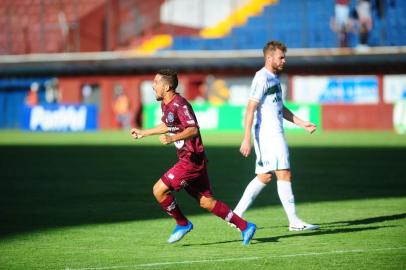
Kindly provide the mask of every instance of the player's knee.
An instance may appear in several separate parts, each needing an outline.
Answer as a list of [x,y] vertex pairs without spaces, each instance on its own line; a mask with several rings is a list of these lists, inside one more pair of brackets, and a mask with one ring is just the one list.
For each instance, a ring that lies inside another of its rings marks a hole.
[[164,187],[163,189],[162,187],[161,180],[159,180],[154,184],[153,189],[153,195],[157,198],[162,197],[164,195],[165,191]]
[[276,174],[278,180],[280,180],[291,181],[292,175],[291,176],[291,171],[289,170],[280,170],[282,171],[277,171]]
[[210,198],[202,196],[199,201],[201,207],[208,210],[209,211],[210,211],[214,208],[215,202],[216,201],[212,198]]
[[156,197],[158,193],[158,188],[157,183],[155,183],[152,189],[153,195]]
[[267,183],[271,182],[272,178],[272,174],[270,173],[266,173],[268,174],[258,174],[257,177],[259,180],[260,181],[265,184],[269,184]]

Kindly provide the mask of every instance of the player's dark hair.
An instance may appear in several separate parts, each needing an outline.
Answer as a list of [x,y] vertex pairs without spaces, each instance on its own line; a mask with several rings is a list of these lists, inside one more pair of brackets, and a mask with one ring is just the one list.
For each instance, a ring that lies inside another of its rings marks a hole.
[[286,53],[287,49],[286,45],[281,42],[273,40],[273,41],[268,42],[264,47],[263,50],[264,57],[268,51],[270,51],[275,52],[277,48],[278,50],[279,48],[282,52]]
[[162,69],[158,71],[158,74],[162,76],[162,77],[169,86],[170,89],[175,91],[178,85],[178,81],[177,72],[171,69]]

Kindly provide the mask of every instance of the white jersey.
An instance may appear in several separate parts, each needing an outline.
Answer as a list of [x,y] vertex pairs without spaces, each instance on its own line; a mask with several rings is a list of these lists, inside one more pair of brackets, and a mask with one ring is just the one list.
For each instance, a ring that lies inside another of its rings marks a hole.
[[287,144],[284,136],[283,123],[283,110],[282,91],[278,77],[269,71],[265,67],[257,72],[253,80],[251,88],[250,99],[259,102],[255,112],[252,130],[254,139],[254,143],[256,155],[256,167],[255,171],[257,174],[266,173],[276,170],[286,169],[290,169],[289,154]]
[[264,67],[256,73],[251,86],[250,99],[258,102],[259,103],[255,113],[253,125],[253,129],[260,129],[269,134],[283,133],[283,111],[282,90],[280,84],[279,78]]

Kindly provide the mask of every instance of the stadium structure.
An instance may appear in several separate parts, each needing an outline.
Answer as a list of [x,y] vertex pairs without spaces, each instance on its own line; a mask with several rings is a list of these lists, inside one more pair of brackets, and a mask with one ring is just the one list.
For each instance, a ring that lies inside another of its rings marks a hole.
[[[0,128],[18,128],[44,131],[44,125],[32,120],[35,111],[40,111],[43,118],[58,110],[72,106],[71,111],[91,110],[95,123],[85,127],[108,129],[120,127],[114,116],[112,103],[119,87],[130,99],[132,126],[154,125],[156,106],[151,86],[152,75],[160,68],[169,67],[177,69],[180,75],[180,90],[196,107],[201,118],[218,119],[217,124],[203,124],[206,129],[241,130],[241,120],[230,125],[230,112],[239,114],[245,105],[252,77],[263,64],[262,48],[267,41],[280,40],[288,46],[286,71],[281,75],[285,99],[296,112],[319,123],[323,130],[346,130],[351,129],[394,130],[405,121],[394,114],[406,99],[406,21],[403,15],[406,10],[406,2],[397,0],[369,1],[372,24],[365,44],[360,40],[356,1],[349,1],[350,19],[353,27],[345,33],[345,47],[332,26],[335,17],[334,1],[308,0],[249,0],[205,1],[159,0],[144,1],[134,0],[54,0],[9,0],[0,4],[0,87]],[[39,103],[33,109],[24,103],[33,81],[39,84]],[[56,130],[74,130],[69,127],[57,126]]]

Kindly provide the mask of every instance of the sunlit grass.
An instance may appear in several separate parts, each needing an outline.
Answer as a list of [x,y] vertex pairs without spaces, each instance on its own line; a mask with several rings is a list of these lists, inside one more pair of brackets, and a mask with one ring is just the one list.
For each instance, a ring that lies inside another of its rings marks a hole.
[[[28,132],[13,130],[0,131],[0,145],[99,145],[135,145],[139,144],[150,145],[159,145],[159,141],[157,136],[153,136],[137,140],[131,138],[129,132],[123,131],[115,131],[81,132],[77,133],[61,132]],[[287,138],[291,146],[363,146],[386,146],[391,147],[402,146],[406,146],[406,135],[401,135],[388,131],[330,131],[328,132],[317,132],[311,135],[306,133],[292,132],[287,132]],[[229,132],[201,131],[205,145],[235,146],[239,145],[243,136],[242,132]]]
[[[406,242],[404,236],[406,232],[406,214],[403,207],[406,203],[406,198],[382,199],[298,204],[298,210],[303,217],[322,226],[321,230],[312,232],[288,232],[286,219],[281,207],[277,205],[253,209],[247,213],[247,218],[256,222],[259,228],[251,245],[247,247],[242,246],[240,233],[229,227],[217,217],[205,213],[188,216],[196,228],[180,242],[173,245],[167,245],[166,240],[174,225],[173,221],[164,215],[160,219],[150,220],[136,220],[103,224],[92,224],[43,230],[8,237],[0,242],[0,268],[5,269],[152,269],[235,269],[239,268],[250,269],[352,269],[401,269],[405,266]],[[150,264],[157,264],[153,268]]]
[[[247,219],[257,224],[259,228],[250,246],[242,247],[240,233],[218,218],[204,211],[184,191],[174,194],[182,209],[196,228],[179,243],[168,245],[166,240],[174,225],[173,220],[162,211],[152,195],[152,185],[176,160],[175,147],[160,145],[157,136],[134,141],[127,132],[117,131],[89,133],[37,133],[3,130],[0,134],[0,269],[78,269],[82,270],[135,269],[290,269],[406,269],[406,174],[404,168],[406,152],[406,137],[389,132],[327,132],[312,134],[288,133],[296,203],[299,216],[309,222],[321,225],[321,230],[313,232],[288,232],[286,217],[280,204],[274,182],[264,189],[246,215]],[[209,160],[209,173],[215,197],[234,207],[248,182],[254,177],[254,155],[244,159],[238,151],[242,133],[202,132]]]

